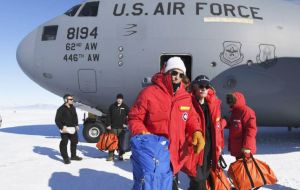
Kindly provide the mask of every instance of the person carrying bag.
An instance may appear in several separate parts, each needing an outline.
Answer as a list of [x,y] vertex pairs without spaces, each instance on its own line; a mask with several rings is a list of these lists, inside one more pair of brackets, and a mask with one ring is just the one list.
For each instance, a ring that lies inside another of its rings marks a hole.
[[[129,110],[129,108],[124,102],[124,98],[123,94],[119,93],[116,97],[116,101],[112,104],[109,107],[106,119],[107,126],[106,129],[113,133],[117,136],[118,140],[119,148],[121,147],[122,148],[118,150],[118,160],[121,161],[123,160],[123,154],[126,152],[122,151],[122,149],[123,144],[121,143],[123,142],[120,138],[124,130],[128,127],[127,124],[127,118]],[[107,161],[114,161],[115,156],[114,155],[115,150],[109,150],[108,153]]]

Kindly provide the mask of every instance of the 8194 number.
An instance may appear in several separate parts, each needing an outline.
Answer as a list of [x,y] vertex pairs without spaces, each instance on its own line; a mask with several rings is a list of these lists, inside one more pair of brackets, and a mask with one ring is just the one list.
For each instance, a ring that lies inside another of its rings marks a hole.
[[97,31],[97,27],[93,28],[90,32],[88,27],[72,27],[68,29],[67,33],[67,37],[69,40],[78,39],[85,39],[89,37],[89,36],[94,38],[95,39],[96,39],[98,34]]

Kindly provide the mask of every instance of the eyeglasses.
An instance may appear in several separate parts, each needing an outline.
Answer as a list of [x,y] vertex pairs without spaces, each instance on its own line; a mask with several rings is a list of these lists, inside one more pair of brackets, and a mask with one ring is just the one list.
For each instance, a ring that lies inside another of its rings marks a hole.
[[199,84],[199,88],[202,89],[209,89],[209,86],[207,85],[208,86],[200,85]]
[[179,73],[179,77],[182,78],[184,77],[184,73],[181,73],[176,71],[172,71],[171,74],[173,76],[177,76]]
[[72,101],[74,100],[72,99],[66,99]]

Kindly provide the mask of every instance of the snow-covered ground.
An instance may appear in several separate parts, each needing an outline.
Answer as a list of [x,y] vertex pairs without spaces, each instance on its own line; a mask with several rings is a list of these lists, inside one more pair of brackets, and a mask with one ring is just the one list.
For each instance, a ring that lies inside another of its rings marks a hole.
[[[80,132],[78,148],[78,154],[84,158],[81,162],[74,161],[69,165],[64,165],[61,158],[58,147],[60,138],[57,128],[54,124],[55,110],[50,106],[46,108],[32,106],[27,108],[21,107],[0,109],[0,113],[3,120],[2,126],[0,129],[0,190],[48,190],[46,189],[56,190],[130,190],[133,185],[130,160],[110,162],[105,161],[107,153],[98,151],[93,144],[86,143]],[[278,178],[278,184],[261,188],[262,189],[291,190],[296,189],[300,189],[300,129],[294,129],[289,133],[286,128],[259,128],[257,140],[258,153],[255,157],[267,162],[275,172]],[[184,174],[180,174],[180,188],[186,190],[188,187],[188,179]],[[225,152],[225,159],[229,165],[234,159]],[[80,121],[82,121],[84,112],[77,109]]]

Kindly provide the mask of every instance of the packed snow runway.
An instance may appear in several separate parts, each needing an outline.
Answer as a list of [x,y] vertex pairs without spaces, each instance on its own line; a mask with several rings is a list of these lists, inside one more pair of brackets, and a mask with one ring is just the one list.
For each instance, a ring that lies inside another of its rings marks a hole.
[[[29,107],[21,108],[2,108],[0,111],[3,121],[0,131],[0,190],[48,190],[46,189],[56,190],[130,190],[133,184],[130,160],[110,162],[106,162],[107,153],[98,151],[95,147],[95,144],[86,143],[80,133],[79,137],[80,141],[78,145],[78,155],[84,157],[82,161],[74,161],[69,165],[64,165],[58,149],[60,138],[59,132],[54,123],[55,113],[56,109],[52,107],[45,108]],[[300,129],[294,129],[290,132],[285,128],[258,128],[257,146],[258,152],[255,157],[268,163],[278,177],[278,184],[260,189],[292,190],[300,188]],[[184,174],[180,174],[180,187],[184,190],[188,189],[188,179]],[[235,159],[229,155],[225,150],[225,159],[228,165]],[[77,109],[78,115],[81,122],[83,117],[83,112]],[[229,132],[226,129],[226,138]]]

